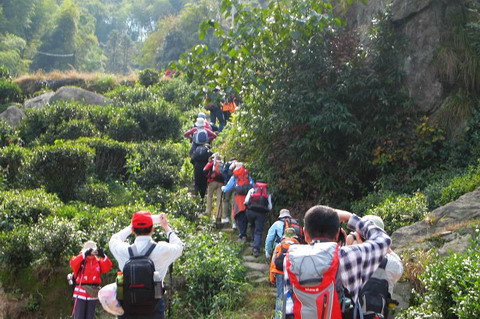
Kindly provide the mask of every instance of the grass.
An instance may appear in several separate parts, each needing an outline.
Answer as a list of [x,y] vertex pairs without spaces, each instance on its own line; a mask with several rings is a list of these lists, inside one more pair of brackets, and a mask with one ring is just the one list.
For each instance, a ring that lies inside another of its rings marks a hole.
[[137,81],[139,77],[135,74],[125,75],[120,75],[100,73],[91,73],[79,72],[75,70],[70,70],[68,71],[54,71],[47,73],[39,72],[28,74],[22,75],[13,80],[15,83],[19,84],[26,81],[35,81],[50,80],[73,79],[82,79],[88,82],[93,82],[105,77],[110,77],[115,79],[119,83],[124,80],[131,81]]

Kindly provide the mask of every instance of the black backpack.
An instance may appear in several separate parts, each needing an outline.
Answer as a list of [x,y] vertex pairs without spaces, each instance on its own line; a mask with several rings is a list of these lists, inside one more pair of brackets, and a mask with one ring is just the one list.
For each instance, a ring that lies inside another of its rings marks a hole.
[[209,157],[213,154],[212,153],[207,147],[203,145],[200,145],[196,147],[194,152],[193,153],[192,160],[195,161],[208,161]]
[[359,294],[360,309],[363,313],[365,318],[375,318],[377,314],[382,314],[384,318],[388,318],[388,304],[391,299],[388,289],[388,281],[382,278],[386,276],[379,276],[379,272],[384,272],[388,261],[385,256],[381,263],[370,279],[364,285]]
[[152,241],[140,254],[134,245],[128,248],[130,258],[126,263],[123,269],[124,283],[122,306],[126,314],[143,315],[153,314],[155,312],[157,301],[155,298],[155,292],[154,277],[155,267],[153,262],[149,257],[156,246]]

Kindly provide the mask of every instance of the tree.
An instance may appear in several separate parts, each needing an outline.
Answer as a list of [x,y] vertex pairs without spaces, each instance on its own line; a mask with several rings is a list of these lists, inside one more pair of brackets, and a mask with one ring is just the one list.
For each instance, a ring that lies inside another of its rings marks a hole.
[[0,37],[0,60],[1,65],[5,66],[8,70],[11,75],[18,75],[23,73],[27,71],[30,61],[22,58],[22,54],[26,47],[26,41],[19,37],[12,34],[7,34]]
[[129,73],[131,64],[131,58],[132,54],[133,46],[132,40],[125,34],[115,30],[110,33],[109,39],[107,43],[106,50],[107,60],[106,69],[108,72],[125,74]]

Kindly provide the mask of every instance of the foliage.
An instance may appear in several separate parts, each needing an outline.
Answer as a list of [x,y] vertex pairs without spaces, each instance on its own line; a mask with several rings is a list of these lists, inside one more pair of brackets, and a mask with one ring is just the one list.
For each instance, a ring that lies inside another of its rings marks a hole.
[[224,311],[235,306],[244,297],[239,292],[245,284],[245,269],[242,263],[242,259],[239,253],[235,247],[231,245],[224,233],[215,234],[204,230],[204,232],[199,234],[190,234],[181,261],[177,267],[179,274],[185,278],[187,289],[179,293],[183,295],[177,308],[184,315],[181,317],[198,317],[207,316],[220,309]]
[[421,280],[425,288],[424,292],[418,297],[419,304],[409,308],[398,317],[402,319],[424,318],[461,319],[472,319],[480,317],[480,272],[479,229],[476,229],[476,233],[469,249],[463,253],[455,253],[443,259],[439,263],[438,258],[434,258],[432,263],[427,266],[425,273],[420,276]]
[[41,143],[49,144],[53,144],[57,140],[73,140],[77,139],[81,137],[95,137],[100,135],[100,133],[93,123],[91,121],[84,119],[72,119],[74,120],[64,121],[59,125],[55,127],[51,126],[40,139]]
[[23,147],[13,144],[0,149],[0,167],[4,169],[5,176],[10,186],[15,187],[32,187],[36,184],[34,180],[34,175],[30,168],[30,164],[32,159],[32,151]]
[[159,82],[159,77],[160,77],[158,72],[152,69],[145,69],[139,73],[139,81],[142,86],[147,87],[151,86]]
[[466,193],[470,192],[474,190],[480,186],[480,162],[479,165],[469,167],[464,174],[458,176],[452,179],[448,186],[444,187],[441,191],[441,195],[439,201],[440,206],[444,205],[457,199],[462,195]]
[[351,204],[350,211],[356,214],[361,216],[366,215],[365,211],[366,212],[370,209],[372,209],[379,205],[383,202],[388,198],[395,198],[395,193],[388,191],[376,191],[370,193],[366,196],[359,200],[354,202]]
[[181,188],[174,192],[163,189],[163,188],[158,187],[150,190],[145,197],[146,202],[157,207],[161,211],[178,217],[182,216],[193,222],[196,218],[195,214],[204,211],[204,206],[199,197],[191,194],[187,188]]
[[22,97],[22,92],[19,86],[15,83],[11,82],[7,80],[0,80],[0,104],[3,104],[15,102],[20,102]]
[[0,265],[15,272],[24,267],[28,266],[33,259],[33,255],[29,247],[29,228],[25,225],[19,225],[9,232],[0,232]]
[[385,226],[385,230],[389,235],[399,228],[406,226],[423,219],[428,212],[426,198],[424,194],[418,193],[412,196],[408,196],[402,195],[389,197],[377,206],[366,211],[366,215],[375,215],[379,216],[383,219]]
[[0,227],[0,231],[8,231],[14,229],[19,224],[36,224],[40,217],[53,214],[62,204],[58,197],[54,194],[49,194],[43,189],[36,189],[32,190],[12,190],[0,192],[0,212],[1,216]]
[[113,206],[114,200],[113,195],[110,191],[108,184],[100,182],[91,182],[81,185],[76,191],[76,199],[86,203],[92,205],[99,207],[106,207]]
[[68,145],[59,143],[52,146],[46,146],[35,149],[32,165],[41,181],[46,187],[47,191],[54,192],[58,194],[63,200],[67,200],[72,199],[74,190],[86,181],[88,170],[91,169],[94,155],[93,150],[87,147],[79,145]]
[[11,126],[3,119],[0,119],[0,147],[3,147],[12,144],[16,144],[14,143],[18,141],[18,138],[16,130]]
[[0,35],[0,59],[2,66],[4,69],[3,73],[4,75],[6,70],[8,73],[8,77],[0,76],[1,79],[9,80],[9,75],[18,75],[26,72],[30,63],[30,61],[24,57],[24,52],[26,48],[27,43],[24,39],[13,34],[8,33],[4,35]]
[[160,81],[156,88],[157,92],[168,102],[173,104],[183,112],[190,110],[197,106],[202,101],[199,99],[200,87],[194,82],[188,83],[185,77],[176,77],[170,80]]

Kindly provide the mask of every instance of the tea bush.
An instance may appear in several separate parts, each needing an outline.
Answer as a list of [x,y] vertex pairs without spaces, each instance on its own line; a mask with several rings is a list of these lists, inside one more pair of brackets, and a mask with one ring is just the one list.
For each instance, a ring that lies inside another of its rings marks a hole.
[[33,224],[38,221],[40,217],[54,214],[57,209],[63,205],[63,204],[56,195],[47,193],[44,189],[24,190],[17,190],[12,190],[0,192],[0,231],[8,231],[13,229],[17,224]]
[[159,187],[150,190],[145,196],[145,200],[148,204],[155,205],[161,211],[179,217],[184,217],[189,220],[192,221],[196,219],[195,213],[204,212],[204,206],[200,198],[191,194],[187,188],[181,188],[173,192]]
[[427,207],[426,196],[420,193],[417,193],[412,196],[405,195],[393,196],[389,197],[377,206],[366,211],[366,214],[371,214],[380,216],[383,220],[385,225],[385,231],[390,234],[399,228],[409,225],[424,218],[429,211]]
[[231,244],[225,233],[216,233],[212,231],[205,230],[199,234],[192,233],[187,237],[183,255],[176,269],[179,271],[180,276],[184,277],[188,288],[178,293],[182,296],[176,308],[176,317],[207,317],[220,309],[224,309],[225,303],[235,304],[241,301],[243,298],[242,294],[238,293],[246,283],[245,275],[246,271],[242,263],[242,258],[237,247]]
[[0,105],[3,104],[15,102],[21,102],[22,96],[22,91],[20,87],[15,83],[12,82],[8,80],[1,80],[0,78]]
[[441,195],[439,201],[440,206],[456,200],[462,195],[466,193],[470,192],[474,190],[480,186],[480,163],[475,166],[470,166],[463,174],[452,179],[448,186],[444,187],[441,191]]
[[42,137],[40,142],[48,144],[52,144],[58,139],[69,140],[73,140],[77,139],[81,137],[94,137],[102,135],[93,124],[89,120],[81,119],[73,119],[75,120],[65,121],[56,127],[50,128]]
[[121,86],[106,94],[106,96],[112,99],[114,105],[119,106],[125,106],[125,105],[138,103],[144,101],[151,101],[156,102],[163,98],[152,88],[147,88],[140,86],[131,87],[127,86]]
[[480,234],[480,230],[476,228],[476,234],[469,249],[464,253],[455,253],[443,259],[433,258],[434,262],[427,266],[425,273],[420,276],[421,281],[425,287],[424,292],[417,297],[418,304],[409,308],[398,316],[399,319],[416,319],[420,318],[449,319],[474,319],[480,317],[480,243],[479,238]]
[[16,145],[10,145],[0,149],[0,167],[3,168],[6,179],[11,187],[35,187],[37,183],[30,168],[32,157],[32,151],[23,147]]
[[194,82],[189,83],[182,77],[177,77],[173,79],[168,81],[161,81],[157,84],[155,88],[159,95],[161,95],[166,101],[171,103],[178,108],[183,112],[190,110],[197,107],[202,101],[203,97],[203,93],[200,87]]
[[33,259],[33,255],[29,246],[29,227],[26,225],[20,225],[11,231],[7,232],[0,232],[0,265],[13,272],[17,271],[21,268],[26,267],[30,264]]
[[46,187],[47,191],[56,193],[64,200],[72,199],[76,188],[85,183],[89,170],[93,168],[94,151],[90,148],[79,145],[71,145],[60,143],[55,145],[36,148],[34,154],[32,165],[34,169],[37,173],[41,181]]
[[150,69],[145,69],[139,73],[139,80],[140,84],[146,87],[148,87],[158,83],[160,76],[160,75],[156,70]]
[[11,144],[16,142],[18,139],[17,133],[15,129],[8,124],[4,119],[0,119],[0,147],[3,147]]
[[100,182],[93,182],[84,184],[77,189],[75,195],[76,199],[86,203],[92,205],[99,207],[108,207],[113,206],[114,202],[113,194],[110,192],[108,184]]

